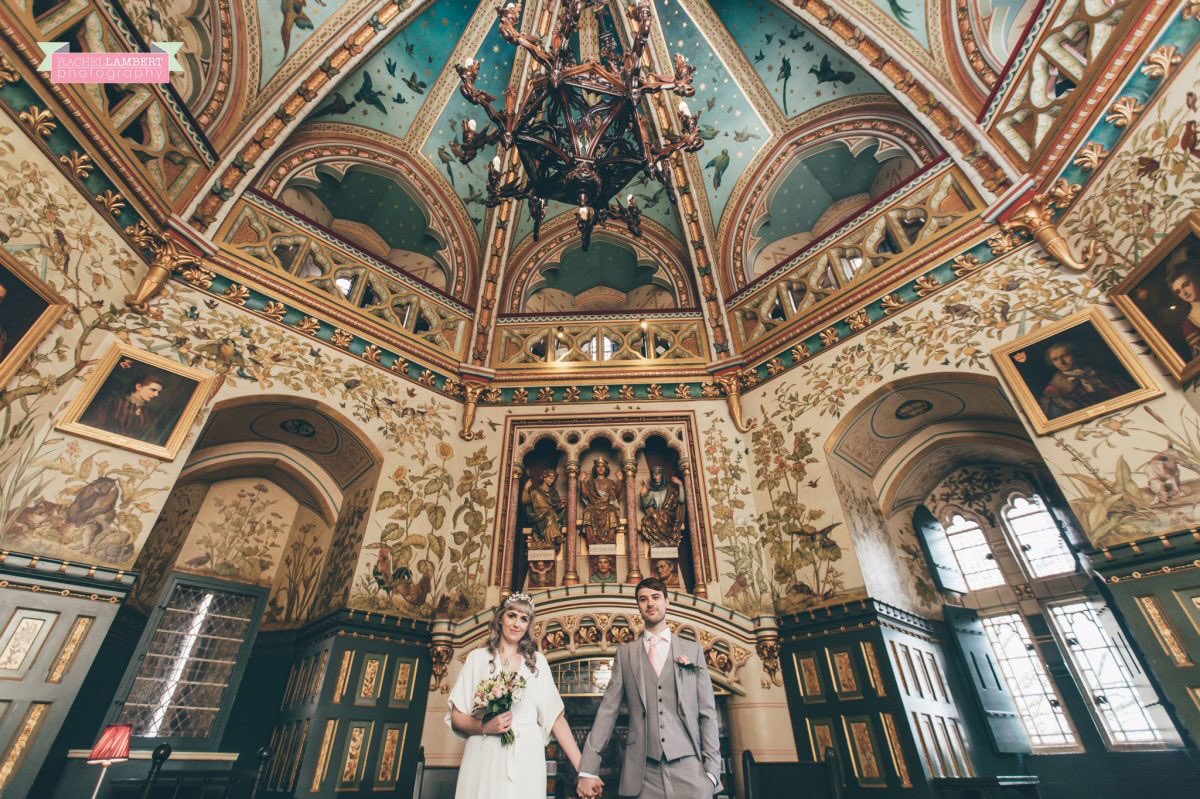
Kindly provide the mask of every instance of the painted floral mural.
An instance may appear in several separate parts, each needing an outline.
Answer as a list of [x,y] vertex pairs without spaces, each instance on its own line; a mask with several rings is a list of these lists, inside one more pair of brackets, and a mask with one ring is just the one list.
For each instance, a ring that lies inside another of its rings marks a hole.
[[368,609],[380,609],[423,617],[463,617],[481,608],[486,588],[483,578],[492,538],[486,532],[488,518],[496,506],[496,467],[485,446],[466,456],[465,467],[456,480],[447,463],[454,454],[452,446],[440,441],[433,449],[437,459],[417,460],[420,469],[399,466],[390,476],[395,488],[381,491],[375,505],[377,523],[382,525],[378,540],[366,545],[364,552],[372,554],[369,572],[360,569],[351,598],[351,605]]
[[[51,284],[70,304],[59,325],[0,394],[0,545],[11,550],[126,568],[132,567],[212,406],[234,397],[266,394],[327,403],[362,427],[362,435],[381,449],[380,474],[422,470],[441,451],[438,496],[455,498],[438,511],[447,548],[480,565],[489,553],[488,529],[495,509],[495,464],[484,454],[473,454],[468,465],[453,434],[457,410],[432,393],[339,353],[329,346],[266,323],[252,313],[171,282],[146,317],[128,311],[121,299],[135,288],[145,266],[99,214],[13,126],[0,126],[0,222],[8,237],[3,246],[21,264]],[[80,388],[95,359],[115,339],[218,375],[217,385],[176,461],[161,461],[51,431],[56,413]],[[331,546],[323,580],[317,588],[295,569],[314,551],[311,543],[290,542],[299,549],[271,552],[255,550],[255,557],[294,572],[286,594],[276,594],[279,620],[305,605],[317,610],[345,602],[353,578],[359,547]],[[443,567],[430,575],[430,603],[423,612],[476,612],[484,601],[480,582],[462,583],[464,572]],[[360,507],[347,507],[338,522],[361,543],[375,485],[347,496],[349,504],[365,491]],[[213,530],[213,557],[230,549]],[[397,612],[414,612],[397,601]]]
[[192,572],[240,582],[267,585],[271,583],[297,504],[284,490],[266,480],[249,479],[229,481],[215,485],[210,490],[176,563],[177,568]]

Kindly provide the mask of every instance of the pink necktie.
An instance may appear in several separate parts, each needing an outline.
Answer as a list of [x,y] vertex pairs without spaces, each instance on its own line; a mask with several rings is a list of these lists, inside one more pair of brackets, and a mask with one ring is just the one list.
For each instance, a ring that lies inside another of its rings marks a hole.
[[665,660],[664,641],[657,635],[650,637],[650,659],[657,676],[660,675]]

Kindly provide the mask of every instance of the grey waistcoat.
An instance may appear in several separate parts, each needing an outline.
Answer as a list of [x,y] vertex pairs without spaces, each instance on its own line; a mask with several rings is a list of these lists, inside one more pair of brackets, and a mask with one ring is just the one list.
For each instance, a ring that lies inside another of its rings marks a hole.
[[642,671],[644,695],[646,699],[646,756],[648,760],[674,760],[696,753],[682,721],[682,711],[679,705],[676,686],[676,666],[673,659],[673,645],[668,651],[668,656],[663,664],[661,674],[657,676],[645,648],[641,647],[640,657],[644,659]]

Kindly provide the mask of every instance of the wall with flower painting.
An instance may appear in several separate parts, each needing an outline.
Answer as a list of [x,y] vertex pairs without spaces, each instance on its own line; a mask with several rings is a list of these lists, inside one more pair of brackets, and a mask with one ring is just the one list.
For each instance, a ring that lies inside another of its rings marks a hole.
[[[1097,306],[1116,324],[1121,340],[1164,393],[1161,397],[1040,437],[1026,424],[1029,439],[1062,491],[1092,545],[1106,546],[1200,523],[1200,399],[1194,386],[1180,386],[1155,359],[1128,323],[1113,308],[1107,294],[1200,200],[1200,162],[1186,145],[1196,124],[1197,58],[1190,59],[1164,93],[1137,118],[1125,143],[1098,163],[1097,174],[1059,225],[1077,253],[1090,241],[1100,245],[1097,261],[1085,274],[1071,274],[1048,259],[1038,245],[1028,245],[994,261],[970,277],[751,392],[745,399],[749,415],[758,420],[749,468],[756,471],[752,504],[760,508],[788,507],[788,522],[800,532],[805,524],[821,529],[833,525],[827,537],[842,550],[858,553],[835,563],[841,581],[818,586],[805,579],[820,603],[839,602],[872,585],[873,576],[897,562],[908,564],[902,584],[880,589],[886,598],[925,612],[935,605],[911,530],[900,517],[877,516],[871,485],[842,478],[830,486],[826,444],[840,422],[874,391],[896,380],[951,371],[999,378],[990,351],[1078,311]],[[1178,474],[1178,490],[1163,492],[1158,467],[1168,461]],[[801,559],[786,577],[797,585],[802,579]],[[775,589],[776,606],[784,606],[783,580]]]
[[[273,566],[253,578],[275,584],[274,596],[283,597],[291,557],[292,569],[317,549],[328,550],[326,576],[308,601],[315,611],[350,604],[380,610],[377,590],[351,589],[372,580],[378,542],[409,521],[398,517],[394,497],[405,492],[423,497],[421,509],[407,504],[411,531],[425,537],[419,545],[409,538],[392,559],[392,613],[429,616],[441,605],[453,616],[476,612],[485,600],[479,585],[467,585],[444,567],[421,586],[421,560],[468,549],[468,558],[487,557],[494,504],[494,457],[481,444],[465,445],[454,435],[459,409],[422,387],[400,381],[325,344],[290,333],[233,304],[219,303],[177,283],[170,283],[147,317],[126,309],[122,298],[135,288],[145,267],[105,220],[20,131],[0,123],[0,219],[8,237],[3,246],[19,265],[42,278],[66,298],[70,309],[0,394],[0,546],[11,551],[152,572],[164,565],[202,557],[201,551],[171,552],[203,497],[199,487],[167,504],[168,497],[214,405],[265,393],[331,409],[356,428],[355,435],[378,449],[382,461],[370,484],[347,488],[335,529],[348,533],[331,546],[300,525],[283,528],[287,546],[268,550]],[[175,460],[162,460],[58,432],[52,424],[91,374],[96,360],[118,341],[215,375],[216,387],[194,422],[185,445]],[[427,594],[423,603],[403,604],[405,575],[413,575],[409,597]],[[69,510],[75,523],[62,524]],[[154,599],[138,594],[147,607]]]

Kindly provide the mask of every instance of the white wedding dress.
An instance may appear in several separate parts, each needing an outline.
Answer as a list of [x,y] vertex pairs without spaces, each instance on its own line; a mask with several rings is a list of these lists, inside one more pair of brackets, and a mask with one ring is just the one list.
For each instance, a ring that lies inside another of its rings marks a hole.
[[[530,671],[522,658],[519,673],[526,678],[526,686],[519,701],[512,707],[515,742],[505,747],[498,735],[458,735],[467,740],[457,780],[455,799],[536,799],[546,796],[547,773],[545,751],[554,724],[564,708],[545,657],[539,652],[536,656],[536,673]],[[483,680],[496,673],[492,668],[493,657],[484,647],[471,651],[449,695],[449,706],[471,715],[474,689]],[[452,724],[449,709],[444,718],[447,725]]]

